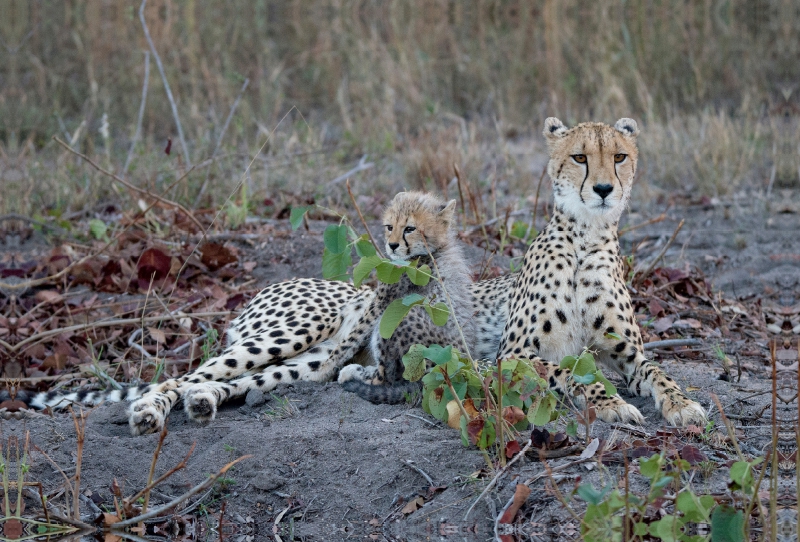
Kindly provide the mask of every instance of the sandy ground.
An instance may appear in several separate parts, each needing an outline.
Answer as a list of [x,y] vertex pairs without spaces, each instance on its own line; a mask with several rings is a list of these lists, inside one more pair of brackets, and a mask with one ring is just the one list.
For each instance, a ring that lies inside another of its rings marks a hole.
[[[179,409],[170,416],[168,433],[156,469],[157,476],[180,461],[194,442],[197,446],[186,467],[157,488],[150,505],[157,506],[183,493],[239,455],[252,455],[227,473],[225,483],[202,497],[201,503],[171,522],[193,528],[197,539],[220,539],[216,533],[223,499],[225,540],[302,540],[306,541],[365,540],[489,540],[493,537],[494,517],[512,494],[516,483],[542,472],[542,464],[530,457],[517,462],[465,521],[464,514],[488,481],[484,459],[476,450],[463,447],[458,434],[415,407],[373,405],[342,391],[338,385],[299,384],[281,387],[261,398],[256,394],[221,408],[216,420],[202,427],[189,421]],[[726,205],[682,204],[668,209],[666,221],[633,231],[622,238],[624,253],[649,238],[653,255],[672,233],[679,219],[687,221],[664,259],[669,266],[697,265],[722,295],[790,306],[796,303],[800,281],[800,215],[775,205],[767,212],[759,201]],[[83,516],[88,522],[101,510],[113,510],[111,487],[115,479],[127,496],[144,487],[158,435],[131,437],[124,404],[98,406],[88,417],[82,463]],[[723,370],[706,347],[690,361],[669,355],[658,356],[667,371],[708,409],[713,391],[730,412],[746,418],[770,401],[768,395],[745,398],[769,388],[767,343],[753,338],[750,354],[740,357],[745,366],[740,380],[729,382],[718,379]],[[293,276],[320,276],[323,224],[312,223],[312,232],[299,231],[260,243],[236,243],[244,251],[250,251],[260,262],[254,273],[261,285]],[[3,439],[26,435],[70,476],[75,471],[76,431],[68,413],[51,416],[40,414],[0,422]],[[536,484],[515,528],[520,540],[569,540],[578,528],[541,480]],[[768,436],[769,410],[760,419],[740,420],[742,449],[747,454],[762,455]],[[604,469],[575,466],[563,470],[562,492],[569,494],[577,478],[596,482],[621,476],[621,464],[613,463]],[[41,454],[33,453],[30,476],[51,490],[64,482],[62,476]],[[648,399],[629,398],[649,419],[642,430],[653,436],[664,425]],[[723,491],[728,478],[724,466],[693,482],[698,490]],[[731,455],[721,446],[680,435],[679,441],[693,444],[720,465]],[[620,442],[641,437],[597,421],[592,427],[593,436]],[[629,215],[628,222],[636,224],[663,211],[655,207]],[[404,507],[420,495],[425,503],[413,513]],[[572,462],[575,456],[551,460],[552,468]],[[484,251],[473,247],[469,253],[477,265]],[[725,348],[738,349],[744,343],[719,340]],[[508,258],[496,258],[494,263],[506,267]],[[419,471],[431,477],[433,485]]]

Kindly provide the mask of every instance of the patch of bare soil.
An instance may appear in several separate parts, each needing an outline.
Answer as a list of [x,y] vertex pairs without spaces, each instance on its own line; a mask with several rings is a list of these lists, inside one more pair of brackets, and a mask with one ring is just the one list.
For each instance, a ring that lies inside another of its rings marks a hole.
[[[226,540],[293,540],[316,541],[355,540],[487,540],[494,536],[494,518],[513,494],[516,484],[544,472],[535,454],[518,461],[465,519],[465,513],[492,477],[480,452],[462,445],[459,434],[412,406],[372,405],[342,390],[338,385],[298,384],[280,387],[266,396],[256,393],[221,408],[215,421],[200,427],[178,410],[172,413],[156,470],[156,477],[179,462],[194,442],[198,444],[187,466],[155,489],[150,507],[170,501],[241,455],[253,455],[233,468],[212,492],[188,500],[169,521],[193,528],[199,539],[220,539],[216,532],[221,515]],[[656,256],[672,234],[680,217],[687,220],[650,282],[636,283],[634,296],[648,340],[699,336],[702,346],[654,350],[653,355],[690,395],[712,412],[713,426],[685,431],[665,428],[650,399],[624,396],[647,416],[647,425],[632,431],[597,421],[591,426],[592,436],[600,438],[606,450],[601,468],[596,461],[574,466],[576,455],[549,460],[549,467],[558,469],[561,492],[568,496],[577,481],[591,481],[597,487],[622,478],[624,454],[641,455],[660,448],[679,456],[686,445],[701,453],[711,466],[697,471],[693,483],[697,489],[714,494],[724,493],[728,479],[726,463],[735,456],[710,397],[715,393],[736,427],[741,451],[748,456],[763,456],[770,437],[769,343],[778,338],[781,359],[797,358],[797,338],[786,325],[797,302],[800,219],[796,213],[757,212],[755,207],[701,204],[672,207],[666,220],[623,235],[623,252],[630,253],[635,245],[641,263]],[[130,437],[125,404],[99,406],[89,414],[82,460],[83,518],[90,523],[100,511],[113,511],[112,483],[116,480],[128,497],[146,485],[151,459],[159,436]],[[288,232],[287,221],[272,223],[264,235],[229,241],[240,262],[256,262],[248,271],[233,278],[252,282],[246,288],[247,296],[268,282],[296,276],[320,276],[323,223],[311,222],[309,231]],[[503,526],[510,539],[575,539],[580,529],[542,479],[531,483],[532,492],[512,525]],[[69,414],[30,414],[1,421],[2,438],[29,436],[69,477],[75,470],[75,427]],[[41,454],[32,453],[29,478],[41,481],[55,503],[64,478]],[[519,243],[486,263],[483,247],[470,248],[476,271],[496,266],[507,269],[509,259],[525,248]],[[210,282],[197,283],[204,307],[213,296],[241,294],[229,280],[219,276]],[[126,286],[112,295],[132,300],[142,291]],[[630,223],[641,222],[658,214],[653,212],[630,215]],[[93,285],[106,279],[99,266],[87,280]],[[642,480],[632,471],[631,492],[643,489]],[[177,351],[180,339],[167,336],[166,348]],[[761,310],[772,306],[773,326]],[[160,519],[154,526],[165,530],[170,523]],[[134,248],[130,258],[139,258],[143,247]],[[579,514],[584,503],[572,501]],[[112,272],[106,284],[116,284]],[[115,337],[105,337],[113,348]]]

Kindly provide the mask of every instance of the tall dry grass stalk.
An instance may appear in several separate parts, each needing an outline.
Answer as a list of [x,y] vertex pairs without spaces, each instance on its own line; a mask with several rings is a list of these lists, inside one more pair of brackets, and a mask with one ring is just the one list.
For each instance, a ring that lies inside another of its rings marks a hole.
[[[473,152],[508,153],[506,142],[522,135],[535,140],[545,116],[556,115],[569,123],[590,119],[612,121],[621,116],[635,116],[645,128],[642,140],[649,181],[669,187],[695,186],[712,195],[767,181],[777,158],[785,155],[776,183],[796,183],[797,169],[790,166],[796,146],[776,137],[797,137],[800,10],[792,0],[700,0],[696,2],[641,0],[582,2],[578,0],[478,0],[471,2],[428,0],[347,1],[343,0],[207,0],[149,0],[144,16],[177,102],[192,164],[212,155],[227,114],[246,78],[251,81],[211,171],[212,185],[204,204],[217,204],[232,192],[244,164],[288,111],[295,107],[251,172],[255,191],[272,192],[302,175],[304,190],[313,190],[364,154],[392,160],[364,177],[370,182],[389,179],[389,185],[420,184],[444,190],[452,160],[462,161],[462,170],[485,184],[498,166],[501,176],[530,174],[529,162],[493,158]],[[49,138],[56,133],[72,140],[89,156],[108,150],[115,161],[121,162],[135,130],[147,44],[134,5],[110,1],[72,0],[54,4],[11,0],[0,3],[0,153],[6,183],[15,183],[18,205],[28,208],[77,207],[114,195],[98,180],[59,153]],[[177,131],[161,79],[152,76],[142,126],[142,152],[132,160],[131,175],[140,182],[159,186],[174,178],[175,158],[158,153]],[[199,171],[177,194],[192,202],[206,173]],[[777,129],[778,107],[788,106],[791,130]],[[109,120],[110,141],[97,132],[104,114]],[[0,201],[0,211],[10,209],[9,197]]]

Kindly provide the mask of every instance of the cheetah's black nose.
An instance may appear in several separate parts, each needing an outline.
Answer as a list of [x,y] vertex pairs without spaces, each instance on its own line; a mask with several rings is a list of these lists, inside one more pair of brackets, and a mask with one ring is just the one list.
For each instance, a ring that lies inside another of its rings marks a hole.
[[399,243],[389,243],[388,245],[391,250],[395,250],[399,247]]
[[613,186],[609,184],[602,184],[598,185],[594,185],[593,189],[601,198],[605,199],[613,190]]

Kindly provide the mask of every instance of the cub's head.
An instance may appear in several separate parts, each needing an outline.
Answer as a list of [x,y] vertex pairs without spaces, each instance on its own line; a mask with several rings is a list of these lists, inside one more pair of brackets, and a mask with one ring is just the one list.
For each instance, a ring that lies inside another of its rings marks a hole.
[[636,169],[638,154],[636,138],[639,132],[636,121],[628,118],[619,119],[613,127],[602,123],[583,123],[569,129],[557,118],[551,117],[546,120],[543,133],[547,141],[550,157],[547,171],[553,181],[556,206],[571,216],[614,221],[618,220],[628,201]]
[[383,221],[385,230],[386,250],[388,258],[403,260],[429,254],[436,256],[439,251],[454,242],[456,232],[451,227],[454,217],[456,201],[447,202],[433,195],[420,192],[402,192],[397,194],[384,212]]

